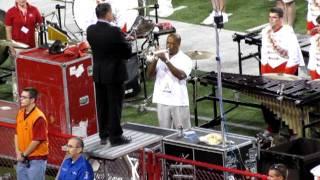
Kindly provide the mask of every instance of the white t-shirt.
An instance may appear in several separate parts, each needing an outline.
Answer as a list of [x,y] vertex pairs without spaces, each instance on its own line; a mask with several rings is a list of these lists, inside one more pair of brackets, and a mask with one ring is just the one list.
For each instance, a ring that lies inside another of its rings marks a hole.
[[314,180],[317,180],[318,177],[320,177],[320,165],[317,166],[310,170],[310,171],[313,175],[314,176]]
[[320,38],[320,34],[316,34],[310,38],[310,43],[311,43],[309,51],[309,56],[308,69],[317,72],[317,74],[320,74],[320,44],[320,40],[317,40]]
[[[272,68],[276,68],[277,67],[285,62],[287,62],[287,67],[292,67],[296,65],[304,66],[304,62],[301,50],[296,36],[291,26],[285,25],[280,29],[274,33],[271,29],[270,25],[268,26],[262,30],[262,42],[261,57],[261,61],[262,65],[264,65],[269,64]],[[281,56],[279,52],[276,49],[276,47],[280,47],[288,52],[288,56],[287,57]]]
[[[180,80],[174,76],[168,68],[166,64],[159,59],[156,66],[156,79],[154,87],[153,99],[153,103],[157,103],[165,105],[176,106],[189,106],[189,101],[186,83],[187,83],[186,79]],[[170,59],[170,63],[178,69],[183,71],[187,76],[191,73],[192,67],[192,60],[186,55],[181,51],[180,51]]]
[[317,24],[316,19],[320,14],[320,0],[308,0],[308,4],[307,19],[308,22],[312,22],[315,25],[319,24],[318,23]]

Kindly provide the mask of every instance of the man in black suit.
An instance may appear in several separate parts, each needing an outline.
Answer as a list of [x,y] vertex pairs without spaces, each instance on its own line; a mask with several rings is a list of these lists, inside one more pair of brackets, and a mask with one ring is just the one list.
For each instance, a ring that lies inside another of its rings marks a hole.
[[124,82],[127,78],[127,74],[125,62],[131,55],[131,46],[128,42],[119,28],[112,25],[113,18],[111,5],[107,3],[102,3],[97,5],[96,10],[96,14],[98,19],[97,23],[88,27],[87,32],[87,39],[91,47],[93,55],[93,77],[95,84],[97,109],[99,126],[99,134],[101,141],[99,142],[103,145],[107,144],[108,137],[112,146],[129,143],[131,139],[122,135],[123,131],[120,123],[124,93]]

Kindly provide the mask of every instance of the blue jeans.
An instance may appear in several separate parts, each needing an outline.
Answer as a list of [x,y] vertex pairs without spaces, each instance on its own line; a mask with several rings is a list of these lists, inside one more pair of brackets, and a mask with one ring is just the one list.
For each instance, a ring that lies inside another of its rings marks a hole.
[[27,167],[27,165],[21,162],[18,162],[17,165],[16,170],[17,176],[17,180],[45,180],[45,176],[47,160],[30,160],[30,167]]

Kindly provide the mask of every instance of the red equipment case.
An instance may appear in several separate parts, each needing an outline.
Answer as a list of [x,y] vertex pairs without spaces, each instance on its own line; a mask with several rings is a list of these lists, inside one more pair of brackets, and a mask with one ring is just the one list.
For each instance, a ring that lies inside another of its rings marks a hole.
[[45,114],[49,123],[49,131],[52,131],[60,133],[71,134],[82,136],[91,135],[97,132],[97,125],[95,97],[94,85],[92,75],[92,60],[91,55],[86,55],[83,57],[77,58],[61,54],[53,55],[49,54],[47,49],[36,48],[20,53],[16,61],[16,67],[18,87],[18,92],[21,93],[22,88],[31,86],[36,88],[39,92],[39,97],[37,103],[40,108]]

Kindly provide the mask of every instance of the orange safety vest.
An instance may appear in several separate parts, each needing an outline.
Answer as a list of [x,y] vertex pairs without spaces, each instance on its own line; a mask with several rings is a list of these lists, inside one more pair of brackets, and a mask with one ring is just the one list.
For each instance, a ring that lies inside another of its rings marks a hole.
[[[47,128],[47,121],[42,111],[36,107],[35,107],[33,111],[28,115],[26,119],[24,118],[25,110],[26,109],[20,109],[17,115],[17,124],[16,129],[19,151],[24,152],[32,141],[33,133],[33,126],[36,121],[39,117],[41,117],[45,120]],[[28,155],[29,157],[36,156],[44,156],[48,155],[49,151],[48,150],[48,139],[46,140],[41,142],[32,153]],[[48,129],[46,128],[46,133],[48,133]]]

